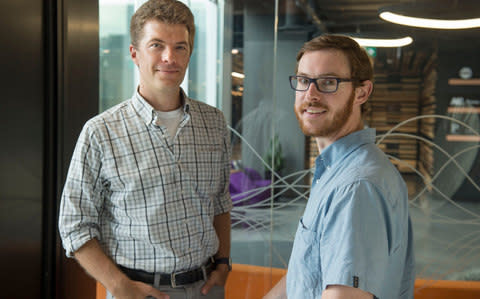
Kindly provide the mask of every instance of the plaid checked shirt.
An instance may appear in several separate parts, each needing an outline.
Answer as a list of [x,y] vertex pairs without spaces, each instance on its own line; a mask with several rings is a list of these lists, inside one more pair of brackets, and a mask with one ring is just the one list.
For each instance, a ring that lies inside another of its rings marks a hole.
[[130,99],[102,113],[88,121],[83,128],[74,151],[63,192],[60,209],[59,228],[64,247],[69,257],[91,238],[97,238],[105,252],[118,264],[130,268],[153,272],[171,273],[177,271],[196,268],[217,252],[219,242],[213,224],[214,216],[231,210],[232,204],[229,193],[230,147],[229,133],[222,113],[217,109],[186,97],[182,91],[185,113],[172,143],[168,141],[166,128],[157,124],[156,114],[153,108],[137,93]]

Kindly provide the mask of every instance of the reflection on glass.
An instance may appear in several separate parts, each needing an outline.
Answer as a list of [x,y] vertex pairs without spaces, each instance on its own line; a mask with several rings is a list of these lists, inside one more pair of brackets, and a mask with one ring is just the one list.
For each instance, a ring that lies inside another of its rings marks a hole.
[[217,45],[221,40],[218,41],[217,36],[218,25],[217,24],[217,5],[215,1],[197,0],[190,0],[189,3],[191,9],[195,16],[196,32],[194,49],[189,66],[188,83],[189,96],[193,98],[211,105],[217,107],[217,78],[219,82],[221,85],[221,78],[217,77],[217,65],[218,49]]
[[117,1],[107,0],[99,0],[99,37],[100,41],[99,62],[100,77],[99,88],[100,92],[99,99],[99,110],[103,111],[110,107],[131,97],[135,88],[135,79],[134,65],[130,58],[129,51],[130,38],[129,35],[129,25],[130,19],[134,12],[134,0]]

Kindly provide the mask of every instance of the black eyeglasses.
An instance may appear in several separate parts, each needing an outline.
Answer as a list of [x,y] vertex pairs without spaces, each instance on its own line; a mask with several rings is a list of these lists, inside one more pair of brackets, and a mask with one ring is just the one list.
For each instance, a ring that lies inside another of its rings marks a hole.
[[360,80],[352,78],[348,79],[347,78],[327,77],[311,78],[304,76],[294,76],[289,76],[291,88],[297,91],[307,91],[311,83],[314,83],[318,91],[325,93],[333,93],[337,91],[338,85],[342,82],[354,82]]

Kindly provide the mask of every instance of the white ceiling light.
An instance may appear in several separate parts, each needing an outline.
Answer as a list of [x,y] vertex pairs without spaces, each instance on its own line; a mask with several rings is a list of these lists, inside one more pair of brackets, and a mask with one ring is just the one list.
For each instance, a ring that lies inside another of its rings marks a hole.
[[439,29],[466,29],[480,27],[480,18],[462,19],[453,20],[431,19],[427,18],[411,17],[398,14],[386,11],[380,13],[380,17],[385,20],[394,23],[402,25],[424,28]]
[[245,78],[245,75],[241,73],[236,72],[232,72],[231,75],[234,77],[242,79]]
[[409,36],[405,37],[396,39],[384,39],[364,38],[352,37],[360,46],[367,47],[402,47],[411,44],[414,40],[410,37]]

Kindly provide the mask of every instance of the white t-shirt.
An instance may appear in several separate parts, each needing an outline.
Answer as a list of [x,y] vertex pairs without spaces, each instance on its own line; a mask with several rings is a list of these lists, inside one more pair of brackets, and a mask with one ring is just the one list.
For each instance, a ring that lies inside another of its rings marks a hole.
[[168,134],[168,138],[170,144],[173,140],[177,131],[179,125],[183,118],[184,112],[183,106],[180,106],[178,109],[171,111],[166,112],[157,110],[155,111],[157,115],[157,122],[156,120],[157,125],[161,125],[166,127]]

